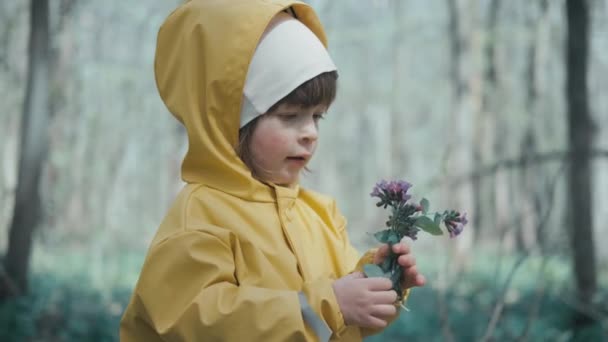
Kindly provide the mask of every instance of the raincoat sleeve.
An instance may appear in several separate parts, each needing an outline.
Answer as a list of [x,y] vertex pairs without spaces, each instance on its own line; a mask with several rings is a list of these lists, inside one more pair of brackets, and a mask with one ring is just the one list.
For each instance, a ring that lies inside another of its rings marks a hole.
[[[233,246],[238,243],[231,232],[219,230],[215,232],[191,231],[180,232],[152,248],[142,270],[134,302],[140,319],[166,341],[313,341],[319,340],[327,341],[329,337],[326,325],[323,337],[319,335],[319,329],[314,324],[325,324],[337,326],[337,322],[329,320],[320,323],[318,315],[308,322],[301,303],[302,292],[239,285],[235,276],[235,268],[233,260]],[[325,280],[321,283],[316,282],[305,284],[304,290],[309,304],[325,313],[333,306],[337,306],[330,280]]]
[[[357,272],[363,272],[363,265],[373,263],[377,248],[370,249],[367,251],[360,257],[357,251],[350,242],[346,228],[346,220],[342,214],[339,211],[334,202],[333,209],[333,214],[335,222],[337,222],[344,243],[343,248],[345,256],[345,261],[347,265],[348,273]],[[410,290],[406,289],[402,294],[402,302],[395,305],[398,305],[397,310],[398,314],[388,320],[389,325],[397,319],[401,310],[401,304],[406,302]],[[363,337],[379,333],[384,329],[380,329],[360,328],[360,332]]]

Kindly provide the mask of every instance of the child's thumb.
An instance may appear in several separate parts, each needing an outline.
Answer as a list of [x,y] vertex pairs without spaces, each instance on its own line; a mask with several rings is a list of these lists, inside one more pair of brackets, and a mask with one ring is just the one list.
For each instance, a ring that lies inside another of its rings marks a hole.
[[347,276],[353,279],[357,279],[364,278],[366,277],[364,273],[359,271],[355,271]]

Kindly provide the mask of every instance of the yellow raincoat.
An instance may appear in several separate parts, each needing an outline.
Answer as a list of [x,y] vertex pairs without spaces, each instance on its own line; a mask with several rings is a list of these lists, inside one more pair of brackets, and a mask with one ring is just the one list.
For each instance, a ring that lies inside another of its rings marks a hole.
[[[297,16],[326,46],[326,36],[316,15],[307,4],[287,0],[192,0],[183,4],[168,17],[159,30],[155,62],[155,74],[159,92],[168,109],[187,129],[189,148],[182,165],[182,178],[187,183],[168,212],[151,244],[137,284],[120,326],[120,338],[122,342],[187,341],[358,341],[369,331],[345,325],[332,288],[332,282],[354,270],[359,260],[356,250],[350,245],[345,228],[346,223],[332,199],[298,187],[288,188],[264,184],[254,179],[236,153],[242,92],[249,62],[260,38],[270,20],[280,11],[291,7]],[[367,253],[359,264],[371,261],[372,253]]]

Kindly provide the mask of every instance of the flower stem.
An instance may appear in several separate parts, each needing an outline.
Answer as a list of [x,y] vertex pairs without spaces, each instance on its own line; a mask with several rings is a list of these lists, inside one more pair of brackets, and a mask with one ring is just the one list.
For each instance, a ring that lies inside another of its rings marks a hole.
[[398,300],[402,300],[402,295],[401,280],[403,271],[399,264],[398,265],[398,260],[399,254],[394,253],[392,248],[393,244],[389,243],[389,253],[388,257],[390,262],[390,278],[393,285],[393,290],[397,291]]

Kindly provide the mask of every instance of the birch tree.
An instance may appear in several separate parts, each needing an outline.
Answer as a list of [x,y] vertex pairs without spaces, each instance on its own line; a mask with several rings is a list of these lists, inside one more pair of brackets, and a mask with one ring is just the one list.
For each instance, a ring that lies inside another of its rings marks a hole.
[[41,203],[39,189],[42,168],[46,153],[47,141],[47,128],[49,121],[49,12],[48,0],[31,0],[30,31],[28,53],[28,75],[21,127],[20,148],[21,146],[18,170],[18,176],[13,215],[9,233],[9,241],[7,253],[4,262],[5,270],[3,280],[0,284],[0,299],[21,294],[27,291],[27,279],[32,243],[32,235],[40,220],[41,214]]

